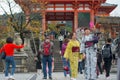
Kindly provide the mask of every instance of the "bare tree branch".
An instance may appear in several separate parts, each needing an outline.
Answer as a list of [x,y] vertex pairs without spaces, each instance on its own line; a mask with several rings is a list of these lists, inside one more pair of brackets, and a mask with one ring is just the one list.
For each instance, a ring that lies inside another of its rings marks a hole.
[[17,7],[16,6],[16,4],[14,4],[11,8]]
[[1,6],[3,5],[0,5],[0,6],[7,16],[9,16],[5,9]]
[[14,16],[12,12],[11,4],[9,0],[6,0],[8,4],[11,15],[14,20]]

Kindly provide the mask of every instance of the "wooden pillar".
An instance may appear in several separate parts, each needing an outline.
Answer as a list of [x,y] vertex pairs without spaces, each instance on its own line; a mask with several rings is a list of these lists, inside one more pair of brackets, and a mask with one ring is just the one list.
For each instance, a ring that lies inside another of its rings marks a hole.
[[91,9],[90,16],[90,21],[93,22],[94,25],[94,15],[95,17],[94,13],[94,9]]
[[74,18],[72,21],[72,30],[74,33]]
[[42,14],[42,27],[44,33],[46,30],[46,19],[45,10]]
[[78,27],[78,12],[76,8],[74,11],[74,26],[73,30],[75,33],[75,31]]

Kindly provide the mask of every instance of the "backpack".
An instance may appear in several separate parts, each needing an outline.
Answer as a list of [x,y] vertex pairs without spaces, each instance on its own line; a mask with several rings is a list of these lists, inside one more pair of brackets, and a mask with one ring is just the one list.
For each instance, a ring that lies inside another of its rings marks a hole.
[[6,57],[6,53],[3,51],[1,54],[1,59],[5,59]]
[[108,46],[104,45],[102,51],[102,57],[105,58],[109,58],[111,55],[111,46]]
[[50,49],[51,45],[49,41],[49,43],[44,42],[43,47],[43,54],[48,56],[49,54],[50,56]]

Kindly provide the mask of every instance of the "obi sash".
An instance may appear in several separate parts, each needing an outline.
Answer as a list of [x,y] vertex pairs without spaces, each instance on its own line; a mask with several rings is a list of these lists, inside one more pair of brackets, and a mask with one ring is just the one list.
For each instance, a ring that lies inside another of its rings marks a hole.
[[88,41],[86,42],[85,43],[85,48],[87,48],[93,46],[94,43],[92,41]]
[[74,47],[76,46],[72,47],[72,52],[80,52],[80,47]]

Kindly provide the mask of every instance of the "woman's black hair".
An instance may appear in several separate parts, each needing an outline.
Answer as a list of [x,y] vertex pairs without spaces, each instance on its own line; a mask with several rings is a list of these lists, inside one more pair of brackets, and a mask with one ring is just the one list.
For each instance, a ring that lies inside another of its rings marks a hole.
[[89,30],[91,30],[89,28],[85,28],[84,31]]
[[6,39],[6,43],[13,43],[13,38],[9,37]]
[[109,38],[108,37],[107,42],[111,43],[113,41],[111,40],[113,39]]

